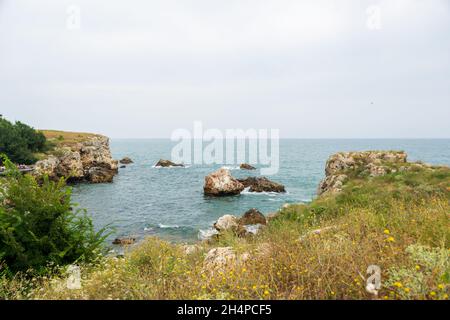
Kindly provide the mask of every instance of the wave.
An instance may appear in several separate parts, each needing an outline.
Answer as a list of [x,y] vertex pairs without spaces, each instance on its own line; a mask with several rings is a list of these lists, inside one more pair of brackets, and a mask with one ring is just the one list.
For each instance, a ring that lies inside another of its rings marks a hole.
[[221,169],[232,170],[241,170],[239,166],[222,166]]
[[158,227],[161,229],[179,229],[180,227],[181,226],[175,225],[170,225],[158,224]]
[[246,195],[258,195],[273,196],[271,197],[278,196],[284,196],[289,195],[289,192],[280,193],[276,192],[250,192],[250,187],[246,187],[241,193],[241,194]]
[[211,238],[219,233],[216,229],[211,227],[211,228],[203,230],[201,229],[199,230],[198,237],[199,240],[207,240]]
[[191,167],[190,165],[184,166],[173,166],[165,167],[153,165],[152,168],[157,169],[172,169],[176,168],[181,169],[187,169]]

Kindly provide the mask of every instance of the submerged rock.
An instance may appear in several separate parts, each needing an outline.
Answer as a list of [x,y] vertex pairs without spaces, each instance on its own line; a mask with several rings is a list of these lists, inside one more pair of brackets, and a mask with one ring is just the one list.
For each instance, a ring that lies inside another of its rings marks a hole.
[[115,245],[130,245],[135,243],[136,241],[136,239],[134,238],[116,238],[112,243]]
[[240,166],[240,169],[245,170],[256,170],[256,168],[252,166],[251,165],[246,163],[242,163]]
[[244,190],[245,186],[235,178],[231,176],[230,171],[222,168],[216,171],[205,177],[204,192],[205,195],[216,196],[227,196],[238,195]]
[[184,167],[184,165],[182,164],[178,164],[173,162],[169,160],[160,159],[155,166],[156,167]]
[[265,177],[249,177],[245,179],[239,179],[238,181],[243,184],[245,188],[249,188],[250,193],[251,192],[271,192],[282,193],[286,192],[285,187],[284,185],[271,181]]
[[134,163],[132,159],[128,157],[125,157],[119,161],[121,164],[130,164]]

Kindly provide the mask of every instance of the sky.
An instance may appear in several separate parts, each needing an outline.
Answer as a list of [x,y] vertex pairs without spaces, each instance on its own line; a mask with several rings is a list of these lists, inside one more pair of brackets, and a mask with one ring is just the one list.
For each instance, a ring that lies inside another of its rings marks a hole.
[[181,128],[192,130],[194,121],[201,121],[205,129],[279,129],[283,138],[450,138],[450,0],[310,0],[132,0],[122,1],[100,0],[0,0],[0,114],[12,121],[19,120],[38,128],[101,133],[113,138],[169,138],[174,130]]

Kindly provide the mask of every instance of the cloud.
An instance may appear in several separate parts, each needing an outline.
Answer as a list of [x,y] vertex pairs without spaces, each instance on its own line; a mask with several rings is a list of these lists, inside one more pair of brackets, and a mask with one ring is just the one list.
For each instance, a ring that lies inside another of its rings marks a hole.
[[[449,118],[450,46],[447,40],[450,23],[449,2],[442,0],[375,1],[327,0],[306,1],[288,0],[237,0],[223,1],[201,0],[176,0],[156,1],[132,0],[125,2],[105,1],[3,0],[0,4],[0,103],[4,115],[26,121],[40,127],[102,132],[114,136],[136,137],[169,136],[171,131],[180,126],[189,126],[193,120],[202,119],[214,126],[224,128],[236,126],[280,128],[283,136],[311,137],[450,136],[450,129],[442,118]],[[375,5],[380,8],[381,30],[371,30],[367,26],[367,7]],[[66,29],[69,5],[80,6],[80,30]],[[367,119],[381,120],[390,115],[398,116],[396,122],[373,123]],[[422,109],[427,109],[431,115],[423,116]],[[376,102],[376,110],[369,108],[371,102]],[[87,120],[86,115],[94,115],[95,119]],[[410,131],[412,124],[419,129]]]

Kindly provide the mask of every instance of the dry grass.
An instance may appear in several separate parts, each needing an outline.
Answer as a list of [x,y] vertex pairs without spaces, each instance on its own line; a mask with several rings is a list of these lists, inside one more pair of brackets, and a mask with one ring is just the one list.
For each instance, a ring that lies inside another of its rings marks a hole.
[[70,147],[75,145],[78,143],[88,140],[93,137],[100,135],[90,133],[70,132],[61,131],[53,130],[40,130],[50,142],[54,144],[58,147]]
[[[450,173],[448,169],[406,173],[363,181],[356,181],[336,197],[318,199],[309,205],[297,205],[287,208],[256,237],[247,239],[238,238],[231,234],[225,236],[216,244],[199,244],[198,250],[187,255],[182,246],[168,243],[155,238],[149,238],[124,258],[105,258],[100,264],[82,267],[82,288],[78,290],[67,290],[65,278],[35,279],[33,283],[18,279],[3,282],[3,289],[7,298],[48,299],[434,299],[443,300],[448,299],[450,274],[449,246],[450,242],[450,193],[448,189],[450,182]],[[212,248],[217,246],[233,248],[237,255],[248,254],[250,259],[228,263],[226,267],[219,269],[204,268],[205,254]],[[379,265],[382,272],[382,287],[377,297],[366,292],[366,271],[369,265]],[[320,228],[322,232],[311,232]]]

